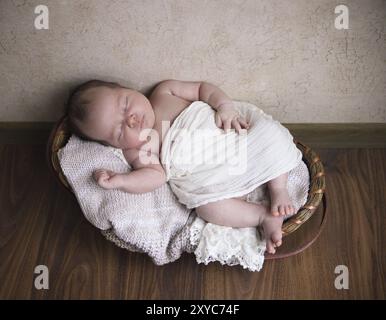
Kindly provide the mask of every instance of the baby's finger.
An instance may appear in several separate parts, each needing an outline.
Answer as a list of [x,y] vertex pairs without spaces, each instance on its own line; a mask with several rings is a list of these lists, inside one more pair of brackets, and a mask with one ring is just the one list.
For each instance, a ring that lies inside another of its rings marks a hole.
[[94,176],[92,177],[96,180],[98,180],[102,173],[103,173],[103,169],[97,169],[99,170],[95,170],[92,175]]
[[240,133],[241,127],[237,119],[233,119],[235,120],[232,120],[232,125],[235,129],[237,132],[238,133]]
[[110,177],[116,174],[115,173],[115,172],[111,170],[105,170],[106,174]]
[[97,181],[99,184],[103,184],[107,182],[109,180],[108,177],[102,176],[100,176]]
[[104,170],[102,169],[97,169],[93,171],[93,174],[98,174]]
[[243,119],[242,118],[238,118],[238,122],[240,123],[242,127],[248,129],[249,127],[249,123]]
[[224,130],[227,131],[231,129],[231,120],[225,120],[224,122],[223,120]]
[[217,127],[221,128],[222,126],[222,121],[218,113],[216,113],[215,116],[215,122]]
[[108,180],[100,180],[102,181],[98,181],[99,186],[100,186],[105,189],[111,189],[112,187],[112,185],[110,181]]

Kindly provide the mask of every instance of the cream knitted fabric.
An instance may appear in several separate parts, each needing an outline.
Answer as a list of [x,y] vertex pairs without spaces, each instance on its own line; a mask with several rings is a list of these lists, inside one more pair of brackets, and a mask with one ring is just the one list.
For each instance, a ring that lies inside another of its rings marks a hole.
[[74,192],[86,219],[96,227],[102,230],[111,229],[117,237],[126,242],[138,251],[145,252],[153,259],[156,264],[164,264],[178,259],[186,246],[187,239],[181,239],[178,235],[187,222],[190,211],[178,202],[167,184],[164,185],[152,192],[141,194],[131,194],[116,190],[105,190],[96,184],[92,177],[92,172],[98,168],[105,168],[120,172],[126,172],[130,169],[120,150],[93,142],[84,141],[73,135],[64,148],[60,149],[58,154],[61,166]]

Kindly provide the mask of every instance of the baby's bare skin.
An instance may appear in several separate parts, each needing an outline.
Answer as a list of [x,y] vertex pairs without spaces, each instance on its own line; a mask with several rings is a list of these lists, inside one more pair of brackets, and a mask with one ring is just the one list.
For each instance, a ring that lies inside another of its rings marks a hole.
[[[149,192],[163,185],[166,181],[166,175],[159,159],[163,138],[166,133],[162,129],[162,123],[166,121],[170,126],[181,112],[194,101],[200,100],[211,106],[216,112],[214,120],[217,126],[225,130],[234,129],[238,132],[249,127],[248,123],[238,115],[230,98],[216,86],[205,82],[189,82],[173,80],[168,80],[160,83],[154,90],[148,99],[139,92],[125,88],[107,88],[103,87],[91,89],[85,93],[97,101],[88,120],[82,126],[82,130],[92,139],[103,141],[112,146],[122,149],[124,156],[133,169],[130,173],[122,174],[103,169],[96,170],[92,175],[100,186],[106,189],[118,189],[131,193],[140,193]],[[271,199],[271,209],[258,205],[249,203],[242,198],[234,198],[210,203],[196,208],[197,214],[207,221],[221,225],[236,227],[247,227],[262,226],[267,240],[267,251],[275,254],[275,248],[281,245],[282,240],[281,229],[284,215],[294,214],[294,209],[289,198],[286,187],[287,175],[283,175],[268,182]],[[144,158],[151,161],[144,164]]]

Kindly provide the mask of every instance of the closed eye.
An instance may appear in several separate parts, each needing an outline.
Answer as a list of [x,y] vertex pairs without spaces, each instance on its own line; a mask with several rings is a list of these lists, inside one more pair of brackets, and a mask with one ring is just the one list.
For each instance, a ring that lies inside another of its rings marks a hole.
[[[120,128],[120,132],[118,138],[118,140],[120,140],[123,134],[124,121],[123,120]],[[124,113],[124,117],[126,113],[127,113],[128,107],[128,96],[126,96],[125,102]]]
[[124,113],[126,113],[128,108],[128,97],[126,96],[125,106],[124,111]]

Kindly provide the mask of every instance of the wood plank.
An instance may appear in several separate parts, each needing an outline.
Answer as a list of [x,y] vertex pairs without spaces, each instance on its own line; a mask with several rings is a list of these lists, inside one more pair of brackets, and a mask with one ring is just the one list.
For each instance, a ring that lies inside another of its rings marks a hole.
[[[386,148],[386,123],[334,123],[330,124],[318,123],[304,123],[290,124],[284,123],[283,125],[289,129],[292,135],[300,141],[314,148]],[[0,122],[0,144],[46,144],[50,131],[54,127],[54,122]]]
[[29,144],[31,145],[44,144],[47,142],[50,132],[54,126],[54,122],[0,122],[0,144]]
[[[230,267],[212,263],[207,266],[197,264],[193,254],[185,254],[176,262],[163,266],[155,266],[147,256],[118,248],[103,238],[99,231],[85,220],[74,197],[58,185],[45,163],[44,146],[26,145],[22,146],[0,145],[1,164],[0,169],[0,262],[0,299],[7,299],[170,299],[386,299],[386,263],[384,252],[386,245],[386,198],[385,194],[386,174],[386,149],[317,149],[326,168],[328,207],[328,217],[326,227],[317,241],[309,248],[298,255],[280,260],[267,261],[260,273],[249,272],[238,266]],[[35,266],[40,264],[48,266],[50,273],[50,290],[36,290],[33,285]],[[344,264],[349,268],[349,290],[335,290],[335,266]]]
[[284,124],[296,138],[314,148],[386,148],[386,124],[382,123],[309,123],[300,123],[298,124]]

